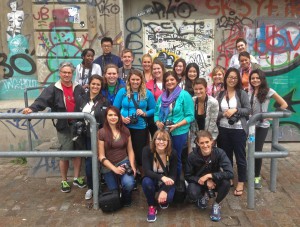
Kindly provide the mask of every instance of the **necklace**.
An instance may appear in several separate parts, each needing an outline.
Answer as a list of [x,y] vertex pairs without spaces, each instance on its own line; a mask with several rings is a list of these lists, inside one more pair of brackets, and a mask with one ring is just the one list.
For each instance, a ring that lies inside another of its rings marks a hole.
[[116,140],[119,138],[120,134],[120,132],[116,132],[114,133],[113,131],[113,139]]

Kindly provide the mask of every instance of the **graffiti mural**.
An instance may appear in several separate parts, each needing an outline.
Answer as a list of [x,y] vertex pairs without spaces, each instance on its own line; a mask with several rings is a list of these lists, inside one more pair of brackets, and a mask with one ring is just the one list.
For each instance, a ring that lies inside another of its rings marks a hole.
[[208,74],[212,69],[214,65],[213,63],[214,41],[214,20],[188,20],[180,21],[182,20],[166,21],[168,20],[150,21],[144,20],[143,24],[144,28],[144,37],[145,51],[154,57],[160,58],[168,69],[172,68],[175,60],[180,57],[184,58],[187,63],[196,62],[199,66],[201,76],[209,80]]

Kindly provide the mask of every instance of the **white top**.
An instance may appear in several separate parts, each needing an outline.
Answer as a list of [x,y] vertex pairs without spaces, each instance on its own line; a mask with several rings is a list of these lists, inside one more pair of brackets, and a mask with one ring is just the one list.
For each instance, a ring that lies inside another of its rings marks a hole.
[[[221,104],[221,108],[222,112],[224,112],[230,108],[231,109],[236,108],[237,106],[237,100],[235,96],[233,96],[230,100],[229,98],[229,103],[227,103],[226,96],[223,97]],[[222,117],[220,121],[220,126],[225,128],[236,129],[243,129],[242,125],[240,120],[239,120],[231,126],[228,122],[228,118],[224,117]]]
[[[76,82],[82,86],[86,84],[88,84],[89,74],[89,69],[85,69],[83,73],[83,68],[82,64],[78,64],[76,67],[75,74],[75,82]],[[102,76],[102,71],[100,65],[92,63],[92,71],[90,75],[92,75],[96,74]]]
[[[233,55],[230,61],[228,68],[233,67],[237,69],[241,68],[240,67],[239,58],[239,54],[234,54],[236,55]],[[258,62],[255,58],[254,56],[250,55],[250,61],[251,63],[255,63],[258,64]]]

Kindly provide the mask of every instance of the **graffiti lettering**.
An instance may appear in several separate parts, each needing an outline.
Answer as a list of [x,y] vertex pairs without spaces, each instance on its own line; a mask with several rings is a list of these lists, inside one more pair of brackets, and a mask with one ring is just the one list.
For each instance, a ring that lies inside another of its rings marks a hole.
[[[167,7],[160,2],[156,1],[152,1],[153,7],[152,15],[156,13],[159,19],[164,18],[168,19],[169,18],[169,14],[172,14],[175,19],[177,16],[181,18],[188,18],[190,17],[192,12],[196,11],[196,8],[191,4],[184,2],[173,4],[173,0],[169,0],[169,3]],[[180,2],[180,0],[178,0],[174,2]]]
[[96,0],[96,5],[100,13],[100,16],[109,16],[109,14],[118,14],[120,10],[120,7],[116,4],[109,3],[108,4],[109,0],[100,0],[98,3],[98,0]]
[[217,19],[217,21],[216,25],[220,28],[225,28],[232,27],[236,25],[251,25],[253,24],[253,20],[249,18],[244,17],[242,18],[237,17],[239,16],[232,17],[228,16],[221,16],[221,17]]
[[[217,15],[222,15],[224,16],[230,14],[230,12],[234,11],[234,13],[236,8],[238,8],[239,9],[238,16],[242,17],[246,17],[250,16],[251,10],[251,6],[247,2],[243,0],[239,0],[238,2],[234,1],[235,2],[224,0],[219,1],[213,0],[206,0],[205,4],[207,8],[208,9],[212,11],[212,14]],[[238,6],[236,5],[232,5],[234,4],[238,4]]]
[[6,63],[7,57],[7,55],[3,53],[0,53],[0,66],[1,66],[5,67],[3,69],[4,73],[3,77],[4,79],[8,79],[8,78],[12,77],[13,73],[13,69],[10,65]]
[[47,20],[49,19],[49,15],[48,12],[49,14],[49,9],[47,7],[43,6],[44,7],[41,7],[39,11],[38,10],[37,15],[33,14],[33,18],[36,20]]

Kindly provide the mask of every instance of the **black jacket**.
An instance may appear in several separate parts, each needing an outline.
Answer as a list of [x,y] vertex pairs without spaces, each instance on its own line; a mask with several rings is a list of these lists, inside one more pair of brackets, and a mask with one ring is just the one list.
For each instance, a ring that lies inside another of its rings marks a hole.
[[206,165],[206,162],[203,157],[198,147],[197,146],[189,155],[187,161],[186,167],[185,178],[189,183],[193,182],[194,183],[198,183],[199,178],[209,173],[211,173],[213,177],[212,179],[216,182],[223,179],[233,179],[233,169],[230,161],[226,154],[222,149],[215,147],[212,148],[211,157],[211,163],[207,165],[207,167],[200,173],[198,173],[202,166]]
[[[145,176],[149,177],[153,179],[160,180],[164,176],[166,176],[170,178],[175,181],[176,181],[177,171],[177,154],[175,150],[173,149],[169,158],[169,172],[168,174],[164,173],[164,175],[162,175],[153,171],[153,167],[154,155],[151,151],[149,146],[145,146],[147,147],[144,147],[142,153],[142,157],[143,169]],[[168,192],[171,188],[173,186],[168,186],[164,184],[162,187],[162,190],[166,192]],[[174,185],[175,187],[175,182]]]
[[[55,83],[50,85],[42,91],[42,92],[39,97],[35,100],[33,104],[28,107],[34,112],[41,111],[48,107],[51,108],[52,113],[53,112],[67,112],[66,108],[65,99],[65,98],[60,80]],[[85,92],[83,88],[78,84],[73,84],[73,93],[75,101],[79,99]],[[58,119],[56,124],[55,125],[57,131],[61,131],[62,130],[68,126],[68,119]]]

